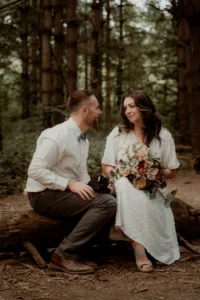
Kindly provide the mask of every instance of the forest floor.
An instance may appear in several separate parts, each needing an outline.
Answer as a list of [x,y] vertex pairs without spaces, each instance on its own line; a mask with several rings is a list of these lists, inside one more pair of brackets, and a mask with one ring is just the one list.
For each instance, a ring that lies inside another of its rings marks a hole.
[[[119,244],[113,244],[106,254],[102,255],[101,260],[102,266],[93,275],[69,275],[65,273],[52,271],[48,269],[39,269],[27,253],[21,253],[20,257],[16,257],[11,254],[0,253],[0,300],[18,300],[16,299],[34,300],[108,300],[132,299],[139,300],[152,300],[156,299],[175,300],[200,300],[200,256],[191,252],[182,246],[180,246],[181,254],[181,259],[170,266],[158,263],[154,263],[154,273],[146,274],[137,271],[131,249],[127,246]],[[178,188],[177,196],[191,205],[196,208],[200,208],[200,175],[197,175],[192,171],[184,173],[178,173],[176,178],[168,182],[169,190]],[[0,209],[13,210],[23,210],[29,207],[28,201],[24,195],[14,195],[0,199]],[[200,249],[200,241],[191,241]],[[50,255],[47,255],[46,260],[49,260]]]

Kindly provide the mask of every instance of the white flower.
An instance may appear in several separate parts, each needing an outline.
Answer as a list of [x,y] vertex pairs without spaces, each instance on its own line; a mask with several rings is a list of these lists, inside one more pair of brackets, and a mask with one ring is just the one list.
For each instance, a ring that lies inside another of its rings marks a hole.
[[147,176],[147,180],[148,179],[152,181],[156,179],[156,176],[154,175],[148,174]]
[[148,175],[152,175],[156,176],[158,173],[159,169],[157,168],[150,168],[148,172],[150,174]]

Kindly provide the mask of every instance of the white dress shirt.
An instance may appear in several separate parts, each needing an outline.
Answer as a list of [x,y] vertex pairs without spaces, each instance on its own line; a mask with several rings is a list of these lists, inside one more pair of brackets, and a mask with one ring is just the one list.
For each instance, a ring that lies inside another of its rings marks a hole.
[[88,139],[78,141],[81,131],[75,121],[70,117],[67,121],[43,131],[37,141],[37,146],[28,170],[28,178],[25,190],[25,192],[37,192],[45,190],[46,188],[54,190],[59,190],[63,191],[67,188],[68,180],[80,181],[88,183],[90,179],[87,169],[87,163],[89,144]]

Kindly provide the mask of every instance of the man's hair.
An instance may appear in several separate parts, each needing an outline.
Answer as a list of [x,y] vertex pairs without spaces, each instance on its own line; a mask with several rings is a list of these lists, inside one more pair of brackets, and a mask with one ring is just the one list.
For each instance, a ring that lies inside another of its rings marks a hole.
[[79,90],[72,92],[69,96],[67,102],[67,109],[69,113],[75,112],[84,105],[84,103],[88,101],[93,94],[86,90]]

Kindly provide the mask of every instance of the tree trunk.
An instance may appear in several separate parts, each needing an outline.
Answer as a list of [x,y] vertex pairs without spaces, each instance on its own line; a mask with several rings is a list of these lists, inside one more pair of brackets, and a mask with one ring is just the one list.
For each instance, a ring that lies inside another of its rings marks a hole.
[[91,59],[91,68],[90,81],[91,91],[95,94],[98,99],[101,107],[102,105],[102,95],[101,91],[102,79],[101,71],[102,73],[101,66],[101,61],[102,57],[101,52],[102,24],[102,1],[99,1],[93,0],[92,7],[92,24],[93,26],[91,44],[91,50],[92,54]]
[[[178,0],[178,6],[176,7],[176,3],[174,4],[176,8],[178,7],[179,27],[179,37],[178,58],[179,92],[180,116],[181,135],[186,137],[186,142],[190,135],[190,138],[193,154],[197,156],[200,152],[200,131],[197,129],[200,125],[200,121],[199,117],[200,113],[200,42],[200,4],[199,0]],[[188,127],[189,129],[189,135],[188,132]]]
[[[88,24],[86,20],[85,19],[84,26],[84,34],[85,44],[83,56],[84,56],[84,79],[85,83],[84,85],[86,90],[88,90],[88,73],[89,59],[88,61],[89,52],[88,33]],[[87,8],[88,4],[86,0],[85,2],[85,14],[87,14]]]
[[76,90],[77,86],[77,44],[78,26],[77,15],[76,11],[77,7],[77,0],[68,0],[66,9],[67,13],[67,34],[66,38],[67,50],[67,76],[66,74],[67,82],[67,90],[68,94],[69,94],[75,90]]
[[188,98],[189,102],[188,103],[189,112],[190,134],[193,154],[197,156],[200,152],[200,133],[199,129],[200,125],[200,117],[199,119],[200,113],[200,33],[199,35],[200,29],[200,4],[199,0],[184,0],[184,6],[186,14],[187,21],[189,25],[190,35],[189,44],[187,48],[186,59],[186,71],[187,75],[186,80]]
[[46,128],[53,126],[52,125],[51,100],[52,94],[52,69],[51,36],[52,25],[51,4],[51,0],[43,0],[41,1],[42,7],[42,19],[43,25],[41,30],[42,37],[41,35],[42,43],[42,78],[42,96],[43,116],[43,127]]
[[119,9],[119,23],[120,29],[119,46],[119,51],[120,49],[118,65],[117,70],[117,87],[116,91],[117,97],[117,102],[118,106],[121,102],[123,93],[122,85],[123,83],[123,52],[124,48],[123,43],[123,22],[124,24],[123,15],[123,0],[120,0]]
[[106,19],[106,97],[105,108],[107,127],[106,125],[107,130],[109,127],[108,120],[110,120],[111,105],[110,102],[110,31],[111,33],[110,24],[110,0],[106,0],[106,14],[107,12]]
[[63,90],[64,86],[64,82],[62,72],[63,61],[64,45],[64,38],[62,20],[63,16],[62,12],[64,8],[63,4],[59,1],[61,0],[56,0],[54,8],[55,12],[55,21],[54,42],[54,52],[53,79],[53,107],[57,110],[53,111],[53,124],[55,125],[64,121],[64,117],[62,113],[64,102],[64,92]]
[[[18,251],[23,249],[23,242],[28,241],[35,245],[39,249],[44,249],[50,247],[56,247],[66,235],[70,233],[79,220],[70,220],[69,222],[50,219],[39,215],[32,210],[22,211],[19,212],[15,211],[9,211],[0,211],[0,247],[1,251]],[[192,239],[199,238],[200,234],[200,210],[195,209],[181,200],[177,198],[172,204],[172,210],[175,218],[176,230],[182,236],[187,239]]]
[[3,140],[2,125],[2,114],[1,116],[2,112],[1,113],[1,108],[0,106],[0,152],[3,152]]
[[29,64],[28,43],[28,13],[29,9],[28,4],[28,0],[25,0],[19,7],[21,13],[20,18],[20,28],[21,48],[21,58],[22,62],[21,83],[21,95],[22,113],[21,115],[23,120],[29,117],[30,116],[29,97],[30,99],[29,88],[29,69],[28,62]]
[[30,81],[30,104],[31,112],[37,104],[38,100],[38,51],[38,45],[39,41],[38,36],[39,31],[38,24],[38,19],[39,21],[37,7],[38,9],[37,3],[35,0],[31,0],[31,32],[30,37],[31,57],[31,62]]
[[178,90],[179,108],[179,112],[180,134],[180,142],[183,144],[189,144],[190,142],[189,131],[189,124],[188,105],[188,101],[186,83],[186,49],[188,41],[188,25],[186,21],[187,20],[181,19],[179,23],[178,34],[178,47],[177,51],[178,57]]
[[32,210],[30,210],[23,212],[10,212],[4,211],[0,212],[0,249],[6,251],[17,251],[23,249],[23,242],[27,240],[33,244],[38,248],[42,248],[55,247],[59,244],[65,235],[69,234],[75,224],[70,221],[69,223],[65,223],[61,221],[56,220],[52,220],[37,214]]

